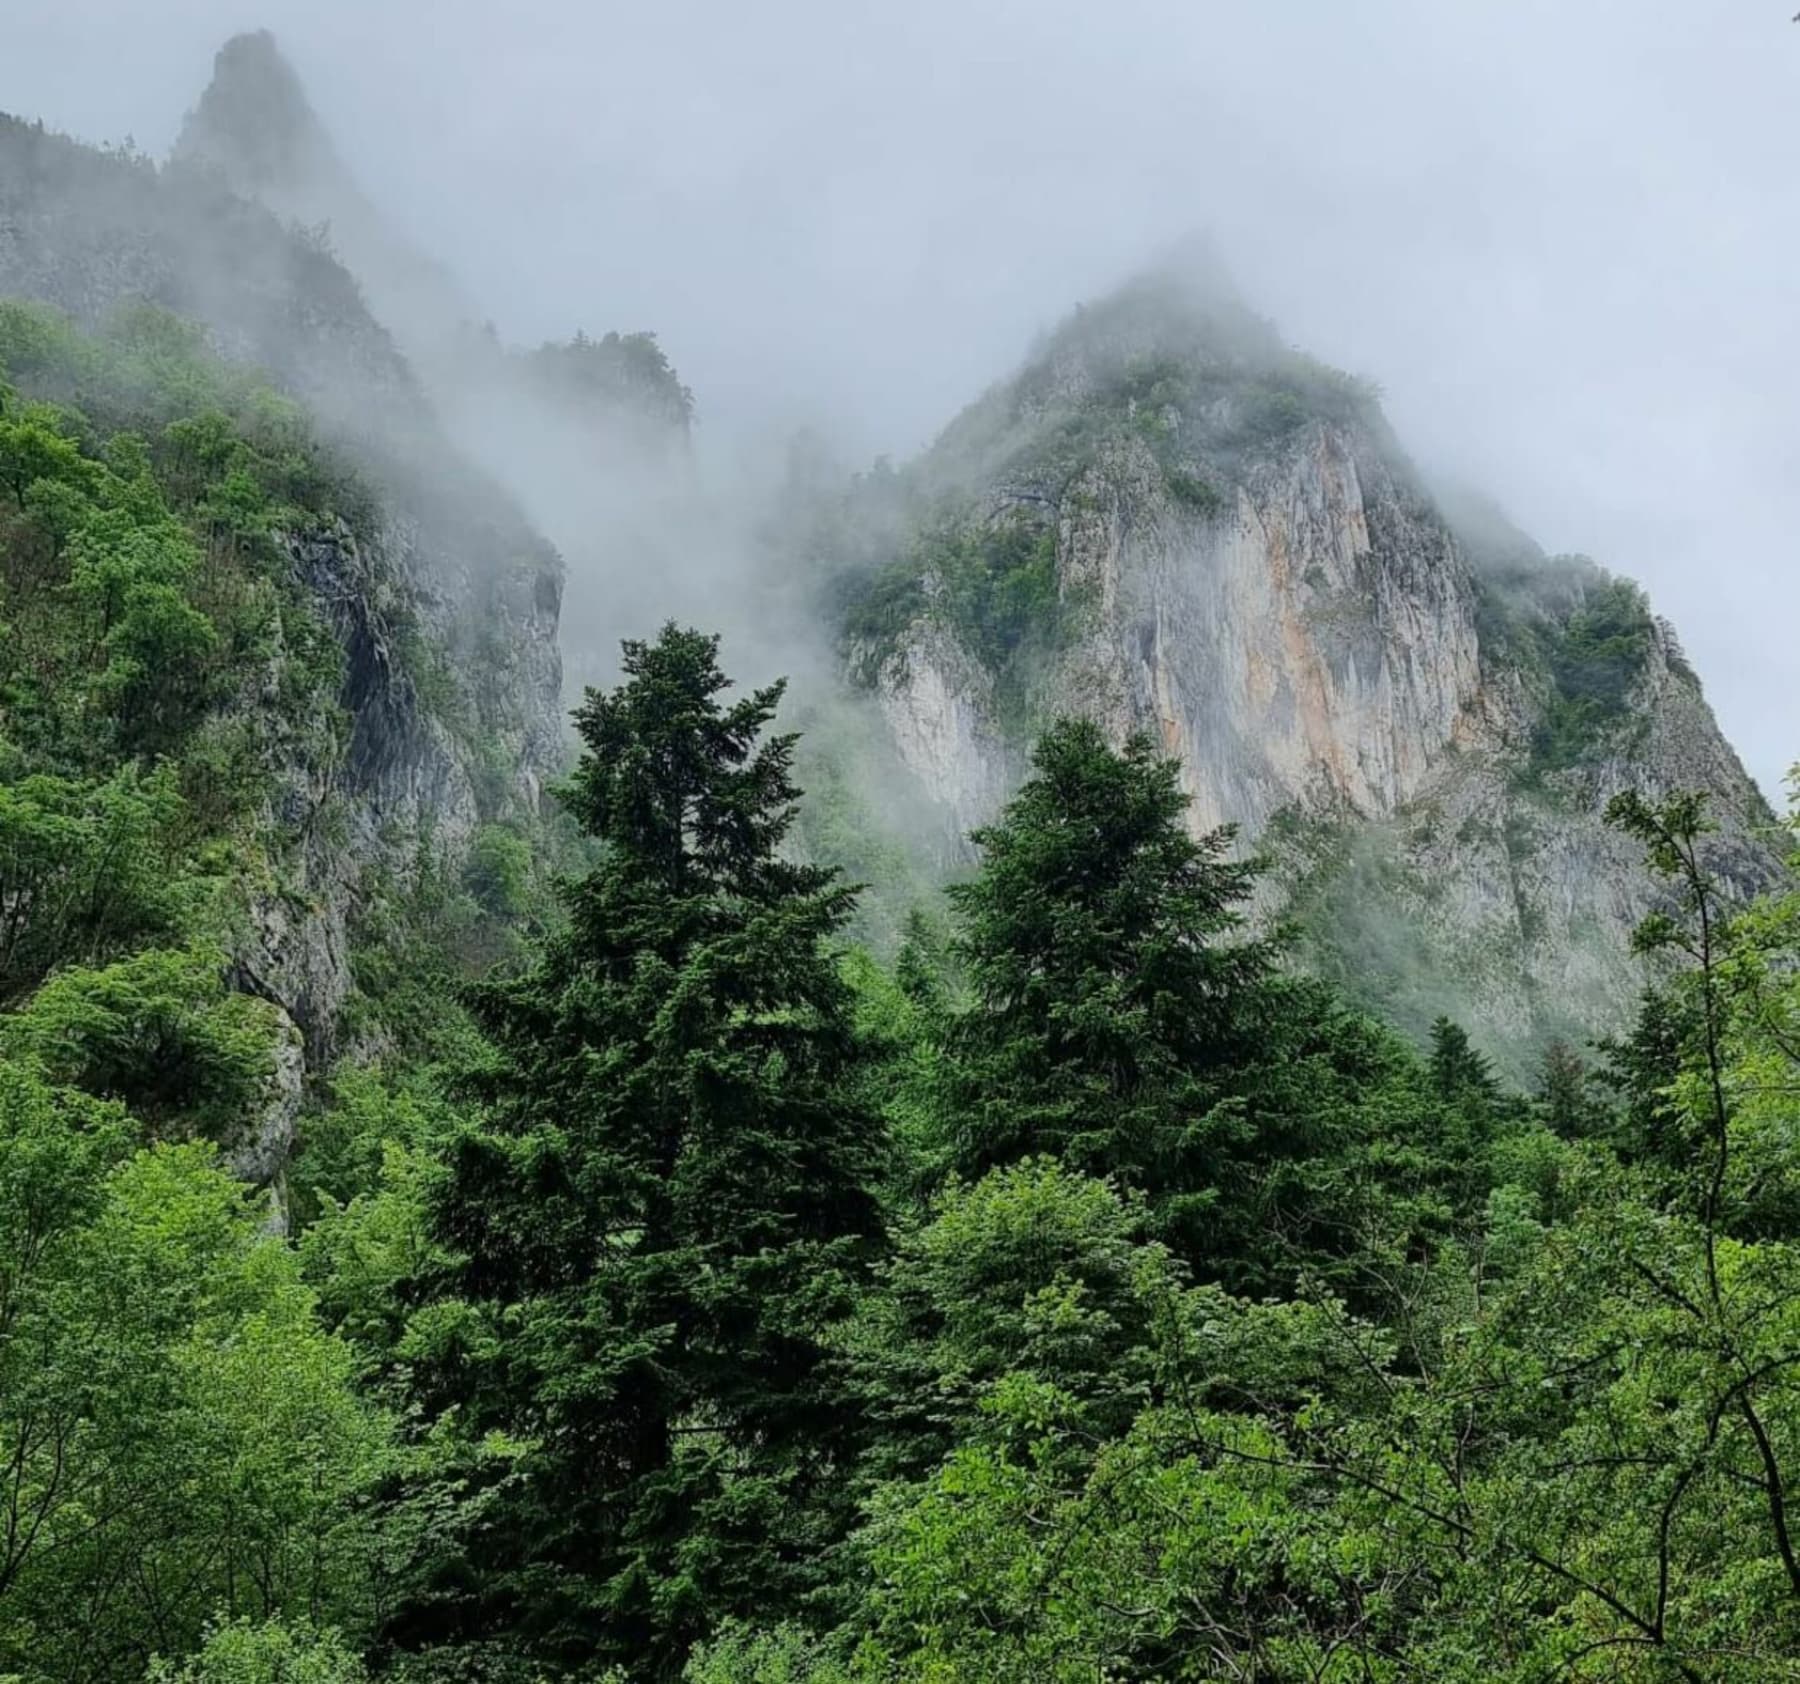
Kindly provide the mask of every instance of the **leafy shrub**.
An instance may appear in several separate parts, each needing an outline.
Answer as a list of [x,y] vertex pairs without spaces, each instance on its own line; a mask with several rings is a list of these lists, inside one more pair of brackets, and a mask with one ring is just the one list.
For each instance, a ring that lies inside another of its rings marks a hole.
[[955,630],[966,649],[997,675],[1030,643],[1055,644],[1067,625],[1066,604],[1057,581],[1055,528],[1026,517],[1012,516],[981,527],[944,526],[921,536],[906,557],[855,586],[841,616],[847,642],[864,648],[863,673],[866,682],[912,623],[928,614]]
[[221,957],[198,947],[179,951],[151,950],[100,969],[76,967],[58,973],[0,1027],[0,1047],[44,1073],[50,1081],[123,1102],[152,1128],[177,1123],[215,1136],[243,1118],[261,1096],[272,1072],[275,1029],[268,1004],[227,989]]
[[1192,473],[1178,468],[1165,471],[1165,484],[1171,496],[1179,504],[1200,516],[1210,516],[1217,513],[1224,505],[1225,500],[1221,492],[1209,482]]
[[199,1654],[178,1667],[162,1659],[151,1664],[148,1684],[363,1684],[368,1675],[361,1661],[334,1631],[273,1621],[258,1624],[242,1618],[211,1629]]
[[503,825],[487,825],[478,830],[471,844],[464,870],[464,886],[486,912],[497,917],[517,917],[526,910],[531,877],[532,851],[529,843],[517,832]]
[[169,930],[179,919],[184,897],[174,869],[174,837],[183,812],[172,771],[163,768],[147,777],[128,767],[98,784],[39,774],[0,784],[0,975],[0,999],[12,998],[39,982],[55,963],[91,962],[137,940]]
[[1547,626],[1542,635],[1545,662],[1554,689],[1533,740],[1533,769],[1554,772],[1579,764],[1628,717],[1631,691],[1642,674],[1654,644],[1655,629],[1643,591],[1627,579],[1606,578],[1586,592],[1582,603],[1560,623]]
[[766,1632],[737,1626],[729,1627],[716,1639],[697,1650],[682,1673],[684,1684],[849,1684],[853,1673],[831,1653],[826,1644],[799,1626],[783,1625]]

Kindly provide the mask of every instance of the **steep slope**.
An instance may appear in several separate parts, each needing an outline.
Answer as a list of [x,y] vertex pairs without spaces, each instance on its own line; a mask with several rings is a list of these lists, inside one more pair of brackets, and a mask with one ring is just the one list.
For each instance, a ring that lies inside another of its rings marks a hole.
[[[277,881],[251,888],[232,954],[239,985],[278,1004],[297,1027],[315,1071],[342,1045],[342,1013],[353,991],[353,928],[382,884],[405,885],[427,858],[455,863],[480,825],[534,826],[544,781],[563,764],[557,624],[561,562],[504,491],[450,444],[406,361],[367,309],[355,281],[319,243],[289,228],[203,171],[95,151],[32,126],[0,118],[0,295],[55,306],[112,348],[89,354],[53,327],[12,347],[7,374],[27,395],[72,404],[153,439],[170,423],[206,424],[216,380],[180,334],[183,319],[203,324],[216,351],[269,372],[318,417],[320,446],[339,463],[330,499],[281,503],[269,538],[280,558],[281,588],[299,588],[340,646],[344,740],[334,754],[303,753],[251,687],[228,704],[252,717],[274,757],[266,819],[278,831],[291,814],[330,809],[335,823],[310,827]],[[253,1154],[258,1174],[279,1168],[280,1129]]]
[[973,405],[903,477],[901,537],[877,542],[836,581],[847,665],[878,699],[902,756],[960,830],[986,819],[1018,777],[1031,728],[1062,711],[1094,716],[1116,740],[1143,729],[1180,761],[1196,829],[1231,822],[1272,850],[1285,898],[1308,915],[1311,962],[1416,1031],[1443,1010],[1467,1018],[1491,1044],[1528,1045],[1621,1023],[1640,983],[1628,936],[1652,900],[1631,848],[1603,827],[1602,808],[1618,789],[1705,788],[1723,827],[1718,867],[1746,890],[1772,880],[1775,858],[1752,833],[1768,819],[1763,801],[1719,732],[1672,635],[1633,588],[1578,560],[1551,561],[1515,535],[1463,540],[1396,447],[1370,390],[1287,349],[1211,278],[1171,267],[1076,315],[1014,377]]

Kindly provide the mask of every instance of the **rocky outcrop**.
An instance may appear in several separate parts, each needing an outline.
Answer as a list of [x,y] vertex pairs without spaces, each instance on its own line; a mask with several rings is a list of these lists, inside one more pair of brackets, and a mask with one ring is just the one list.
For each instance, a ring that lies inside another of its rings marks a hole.
[[[1780,868],[1759,835],[1768,810],[1719,731],[1669,629],[1625,601],[1634,670],[1621,698],[1564,697],[1585,605],[1619,588],[1590,564],[1553,562],[1518,540],[1500,578],[1466,545],[1393,443],[1371,395],[1280,348],[1263,327],[1188,285],[1160,277],[1076,318],[1013,380],[977,403],[911,471],[922,538],[871,585],[908,604],[880,650],[853,644],[849,666],[874,687],[902,759],[963,829],[989,818],[1018,778],[1030,731],[1059,712],[1095,717],[1115,740],[1145,731],[1179,762],[1197,832],[1230,822],[1277,859],[1269,903],[1299,905],[1311,930],[1309,960],[1415,1031],[1446,1011],[1516,1060],[1549,1037],[1619,1027],[1644,984],[1629,934],[1657,899],[1633,845],[1603,825],[1605,803],[1618,790],[1705,789],[1721,824],[1714,863],[1746,892],[1773,882]],[[1014,567],[1023,544],[993,539],[1022,526],[1053,553],[1056,627],[996,628],[969,574]],[[920,574],[910,598],[893,585],[911,564]]]
[[[461,453],[505,485],[570,559],[571,595],[562,618],[572,701],[583,682],[611,676],[621,634],[643,634],[681,606],[677,586],[704,538],[693,530],[697,485],[688,443],[694,401],[650,332],[581,334],[528,351],[507,347],[448,270],[406,239],[368,198],[313,109],[300,80],[267,31],[232,37],[216,54],[213,76],[182,128],[169,175],[213,184],[265,210],[313,244],[322,237],[366,293],[370,315],[389,329],[433,415]],[[377,439],[362,441],[362,452],[384,448]]]
[[[259,1186],[272,1186],[285,1168],[294,1143],[304,1098],[306,1065],[303,1036],[286,1014],[277,1012],[272,1045],[272,1063],[261,1107],[243,1137],[229,1148],[225,1158],[238,1178]],[[271,1222],[278,1227],[285,1221],[285,1210],[278,1197],[271,1206]]]
[[1058,508],[1058,585],[1091,601],[1086,627],[1043,691],[1047,708],[1092,713],[1120,736],[1145,729],[1182,763],[1199,828],[1232,821],[1258,832],[1275,812],[1295,801],[1342,802],[1362,812],[1389,811],[1414,797],[1444,745],[1469,730],[1481,683],[1470,592],[1446,534],[1405,499],[1381,459],[1335,428],[1310,424],[1289,450],[1236,486],[1218,513],[1192,514],[1172,503],[1150,450],[1136,440],[1073,479]]
[[943,807],[956,831],[965,832],[991,818],[1017,781],[1022,760],[1017,748],[997,726],[993,676],[967,653],[951,632],[931,620],[920,620],[909,627],[902,645],[882,658],[876,685],[880,708],[901,760],[929,797]]

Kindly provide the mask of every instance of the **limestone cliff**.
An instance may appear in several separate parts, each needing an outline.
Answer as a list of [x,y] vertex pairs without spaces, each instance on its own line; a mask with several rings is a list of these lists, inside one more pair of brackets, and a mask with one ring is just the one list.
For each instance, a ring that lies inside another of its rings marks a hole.
[[1771,880],[1775,859],[1756,837],[1767,808],[1718,730],[1674,639],[1633,589],[1585,562],[1544,558],[1524,540],[1466,542],[1396,447],[1370,391],[1294,353],[1212,284],[1171,272],[1076,314],[1015,377],[976,403],[905,476],[914,516],[905,542],[839,588],[849,668],[876,694],[902,757],[960,831],[988,817],[1018,777],[1032,727],[1061,711],[1095,716],[1115,738],[1145,730],[1180,762],[1196,830],[1231,822],[1276,858],[1275,888],[1307,913],[1310,961],[1416,1030],[1442,1010],[1463,1017],[1496,1048],[1619,1025],[1643,982],[1628,936],[1653,899],[1632,846],[1605,829],[1600,813],[1617,789],[1704,788],[1722,825],[1719,868],[1747,889]]

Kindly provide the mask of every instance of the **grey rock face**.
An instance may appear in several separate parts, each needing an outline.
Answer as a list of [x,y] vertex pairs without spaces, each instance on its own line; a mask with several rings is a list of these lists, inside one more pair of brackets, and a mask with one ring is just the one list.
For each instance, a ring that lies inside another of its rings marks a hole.
[[1023,758],[997,725],[993,678],[944,627],[927,619],[913,624],[901,646],[882,661],[876,686],[880,707],[900,757],[932,799],[945,808],[957,832],[965,832],[992,817],[1018,780]]
[[[1197,831],[1231,821],[1258,832],[1276,812],[1298,801],[1374,814],[1394,811],[1418,794],[1444,750],[1484,735],[1483,693],[1471,581],[1448,532],[1398,486],[1379,456],[1336,429],[1314,424],[1279,463],[1262,466],[1217,514],[1197,515],[1176,505],[1150,452],[1134,440],[1114,446],[1070,481],[1055,509],[1057,583],[1063,597],[1080,601],[1079,632],[1035,687],[1034,713],[1082,712],[1105,723],[1116,738],[1144,730],[1182,763]],[[880,670],[877,687],[903,757],[927,785],[976,821],[987,818],[1013,782],[1019,755],[993,717],[992,682],[943,624],[922,620]]]
[[[461,856],[483,817],[534,814],[561,757],[554,556],[543,570],[445,571],[442,556],[422,546],[417,523],[393,518],[367,546],[346,527],[287,535],[285,546],[297,577],[305,583],[346,651],[346,674],[340,701],[349,721],[348,753],[322,777],[302,761],[289,761],[282,773],[292,797],[316,809],[334,800],[343,820],[337,831],[308,839],[299,866],[301,895],[259,896],[239,967],[247,986],[281,1003],[301,1027],[317,1061],[331,1055],[337,1014],[351,990],[349,925],[362,883],[373,868],[405,881],[422,843],[453,859]],[[426,676],[408,666],[422,656],[432,663]],[[441,695],[422,695],[424,676]]]
[[1392,810],[1415,795],[1441,747],[1465,728],[1480,687],[1471,595],[1446,534],[1404,501],[1381,461],[1333,428],[1313,425],[1281,464],[1257,472],[1216,517],[1191,516],[1171,504],[1146,448],[1135,444],[1078,479],[1059,519],[1057,568],[1064,591],[1085,589],[1098,605],[1091,629],[1061,666],[1044,699],[1101,717],[1117,735],[1146,730],[1184,765],[1197,828],[1233,821],[1256,833],[1278,809],[1296,801],[1341,802],[1366,813]]
[[[1241,418],[1260,397],[1254,366],[1175,378],[1183,398],[1149,414],[1118,388],[1143,389],[1157,368],[1155,334],[1097,352],[1092,336],[1061,345],[954,425],[919,471],[941,483],[963,474],[965,530],[1022,519],[1054,534],[1055,583],[1067,629],[1052,649],[1009,674],[1026,707],[999,705],[1005,686],[926,580],[917,616],[884,660],[852,659],[871,679],[901,758],[964,828],[991,818],[1019,777],[1030,730],[1061,712],[1095,717],[1116,741],[1141,730],[1179,761],[1196,832],[1231,822],[1278,858],[1268,909],[1293,896],[1314,926],[1311,961],[1415,1032],[1446,1011],[1516,1061],[1554,1035],[1581,1037],[1623,1026],[1647,978],[1629,935],[1658,898],[1633,845],[1603,825],[1605,803],[1618,791],[1706,790],[1720,824],[1714,865],[1746,893],[1775,881],[1780,867],[1760,835],[1768,810],[1719,730],[1667,627],[1657,623],[1624,711],[1571,765],[1546,769],[1536,749],[1552,704],[1549,676],[1494,631],[1494,590],[1388,438],[1371,403],[1332,410],[1303,387],[1302,412],[1246,444]],[[1533,556],[1540,589],[1566,617],[1601,575]],[[1084,414],[1099,415],[1071,449],[1045,450]]]
[[[272,1185],[289,1159],[304,1096],[306,1066],[302,1034],[287,1015],[278,1011],[274,1047],[274,1060],[264,1102],[245,1137],[227,1151],[227,1161],[234,1174],[257,1186]],[[273,1207],[279,1216],[279,1202]]]

